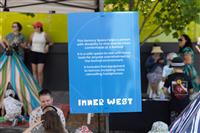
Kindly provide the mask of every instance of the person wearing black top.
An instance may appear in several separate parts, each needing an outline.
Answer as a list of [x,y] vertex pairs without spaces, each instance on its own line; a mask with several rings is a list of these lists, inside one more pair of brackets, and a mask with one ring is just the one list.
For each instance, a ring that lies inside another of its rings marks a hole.
[[[189,96],[193,93],[193,88],[190,77],[183,73],[184,63],[181,57],[175,57],[172,61],[171,67],[175,68],[174,69],[174,73],[169,75],[166,80],[164,84],[163,91],[165,95],[169,95],[171,97],[170,102],[171,118],[171,122],[179,115],[190,102]],[[168,88],[170,88],[170,91],[171,93],[168,92]]]

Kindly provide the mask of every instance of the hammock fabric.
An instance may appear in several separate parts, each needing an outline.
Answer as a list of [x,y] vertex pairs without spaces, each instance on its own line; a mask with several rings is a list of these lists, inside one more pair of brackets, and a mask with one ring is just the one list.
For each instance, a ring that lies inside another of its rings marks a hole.
[[197,98],[190,103],[178,117],[170,126],[170,133],[199,133],[200,131],[200,95],[198,95]]
[[26,114],[31,112],[34,109],[39,106],[39,98],[38,93],[41,89],[41,88],[38,82],[34,79],[32,75],[23,62],[19,59],[18,55],[14,52],[10,55],[6,55],[6,52],[4,52],[2,56],[0,58],[0,103],[4,102],[3,101],[4,95],[6,91],[7,87],[9,83],[13,86],[12,87],[19,99],[23,104],[24,110]]

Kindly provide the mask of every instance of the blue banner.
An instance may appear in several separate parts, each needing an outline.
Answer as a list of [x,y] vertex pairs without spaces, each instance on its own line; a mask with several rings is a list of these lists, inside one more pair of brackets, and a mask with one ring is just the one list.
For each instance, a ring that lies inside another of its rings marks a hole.
[[141,90],[140,67],[140,54],[138,20],[138,12],[128,12],[106,13],[73,13],[68,15],[68,34],[69,42],[68,46],[69,68],[69,80],[70,102],[70,113],[98,113],[121,112],[136,112],[141,111]]

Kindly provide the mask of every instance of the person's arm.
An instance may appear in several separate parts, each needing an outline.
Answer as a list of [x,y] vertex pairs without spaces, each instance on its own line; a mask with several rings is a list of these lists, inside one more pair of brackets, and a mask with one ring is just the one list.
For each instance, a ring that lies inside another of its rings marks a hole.
[[22,48],[26,48],[27,46],[27,44],[25,38],[23,34],[21,34],[21,43],[18,45]]
[[165,96],[169,96],[169,93],[167,88],[165,87],[163,87],[163,94],[164,92]]
[[7,46],[9,46],[7,41],[4,39],[1,41],[1,46],[5,49],[9,47]]
[[61,109],[57,108],[58,114],[59,115],[64,128],[65,128],[66,124],[65,118],[63,113]]
[[3,47],[7,50],[10,49],[9,42],[7,40],[7,35],[6,38],[3,38],[1,43]]
[[30,127],[26,129],[23,133],[31,133],[32,130],[43,122],[43,120],[41,121],[39,121],[30,126],[28,126]]
[[52,40],[51,39],[47,33],[45,31],[45,36],[47,43],[48,46],[52,46],[53,44]]
[[1,116],[4,116],[5,114],[5,108],[4,104],[2,104],[1,109]]
[[26,43],[26,47],[29,48],[30,48],[30,47],[32,44],[33,33],[32,33],[29,38],[29,39]]
[[164,85],[162,89],[163,89],[163,94],[164,92],[165,96],[169,96],[170,95],[168,91],[169,85],[170,87],[170,82],[168,78],[168,76],[165,81]]
[[48,53],[49,49],[49,47],[53,45],[53,43],[52,43],[50,38],[47,33],[45,33],[46,43],[44,50],[45,50],[45,53]]
[[33,110],[30,115],[29,122],[29,126],[31,126],[35,124],[36,123],[41,120],[41,115],[40,108],[36,108],[38,109]]

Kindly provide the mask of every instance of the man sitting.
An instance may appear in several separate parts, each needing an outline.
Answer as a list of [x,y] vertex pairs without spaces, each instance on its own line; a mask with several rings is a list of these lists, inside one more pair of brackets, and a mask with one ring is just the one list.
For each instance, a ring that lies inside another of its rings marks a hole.
[[[53,104],[53,98],[50,91],[46,89],[44,89],[40,91],[39,94],[40,106],[31,112],[29,122],[29,126],[31,126],[35,124],[36,123],[41,120],[41,116],[45,113],[43,110],[46,106],[52,106]],[[63,126],[64,128],[65,126],[65,118],[63,113],[60,108],[55,107],[60,118],[62,122]]]

